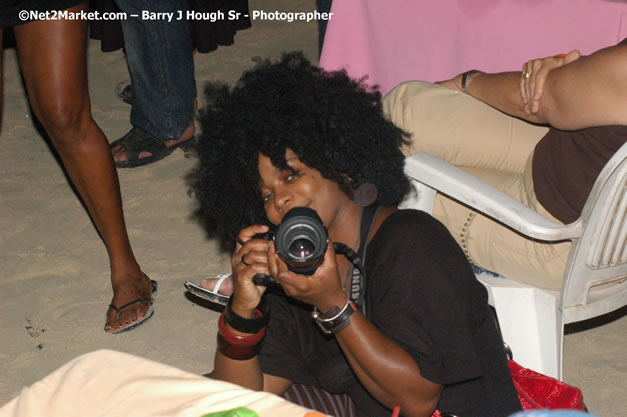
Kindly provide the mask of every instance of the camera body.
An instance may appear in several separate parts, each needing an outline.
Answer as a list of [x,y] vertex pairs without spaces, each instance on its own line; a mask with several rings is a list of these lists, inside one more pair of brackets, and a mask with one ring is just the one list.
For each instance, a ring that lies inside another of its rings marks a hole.
[[[274,241],[277,252],[287,265],[289,270],[298,274],[307,275],[312,275],[323,262],[324,255],[329,242],[327,230],[315,210],[307,207],[294,207],[284,216],[281,223],[275,231],[258,235],[254,237]],[[253,280],[257,285],[267,285],[275,281],[272,277],[258,273]]]

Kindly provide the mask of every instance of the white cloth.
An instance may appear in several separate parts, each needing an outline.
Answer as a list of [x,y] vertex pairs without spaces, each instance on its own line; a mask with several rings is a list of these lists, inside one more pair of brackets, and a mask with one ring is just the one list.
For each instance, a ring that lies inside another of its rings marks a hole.
[[0,408],[0,417],[138,417],[142,416],[199,417],[211,413],[245,407],[254,411],[261,417],[313,417],[322,415],[289,402],[274,394],[252,391],[230,383],[213,380],[166,365],[128,354],[109,350],[99,350],[76,358],[21,392],[19,396]]

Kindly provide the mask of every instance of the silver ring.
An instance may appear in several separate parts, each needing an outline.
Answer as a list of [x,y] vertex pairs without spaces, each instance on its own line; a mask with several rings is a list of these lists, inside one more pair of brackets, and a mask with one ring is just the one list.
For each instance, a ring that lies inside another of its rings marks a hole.
[[244,264],[246,266],[250,266],[250,264],[248,264],[245,260],[245,254],[240,258],[240,262]]
[[525,79],[529,79],[531,77],[531,73],[529,72],[525,72],[527,71],[523,72],[523,74],[522,74]]

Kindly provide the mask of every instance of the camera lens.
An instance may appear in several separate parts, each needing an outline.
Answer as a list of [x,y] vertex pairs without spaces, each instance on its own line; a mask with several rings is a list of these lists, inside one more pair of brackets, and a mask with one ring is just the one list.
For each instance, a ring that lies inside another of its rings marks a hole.
[[275,243],[278,253],[288,265],[289,269],[297,273],[307,275],[313,274],[321,263],[328,243],[328,235],[327,231],[319,217],[315,211],[309,208],[303,207],[296,207],[289,211],[284,217],[275,234]]
[[305,238],[297,239],[292,242],[288,250],[289,254],[295,258],[306,259],[310,258],[315,250],[315,246],[313,242]]

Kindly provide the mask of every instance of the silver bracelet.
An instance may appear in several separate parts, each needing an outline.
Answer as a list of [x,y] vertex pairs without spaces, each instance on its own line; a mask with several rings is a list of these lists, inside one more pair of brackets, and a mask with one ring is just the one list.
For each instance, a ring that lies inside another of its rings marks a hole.
[[315,306],[312,315],[315,322],[324,334],[329,335],[336,334],[345,328],[350,324],[350,317],[357,309],[357,307],[349,297],[347,302],[341,310],[335,306],[328,312],[324,314],[334,314],[333,317],[327,318],[322,318],[320,313]]
[[[326,323],[331,322],[335,320],[343,314],[348,307],[351,301],[348,296],[345,304],[342,309],[333,316],[329,318],[324,318],[321,316],[325,315],[321,313],[315,306],[312,312],[313,319],[319,322]],[[326,313],[327,314],[335,311],[333,310],[338,310],[337,306],[334,306],[330,311]]]

